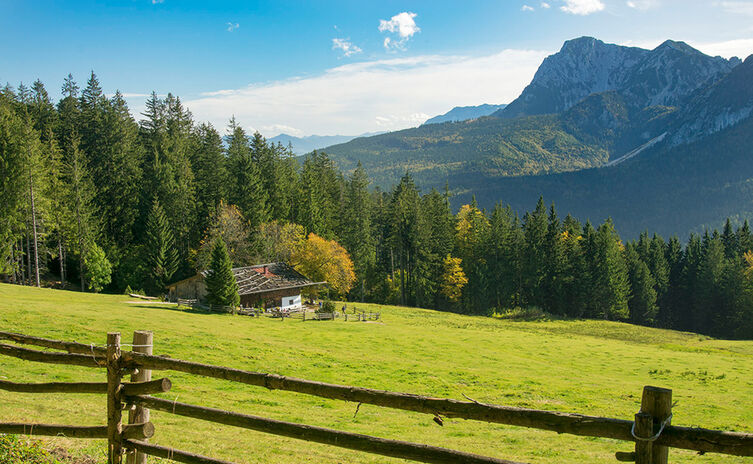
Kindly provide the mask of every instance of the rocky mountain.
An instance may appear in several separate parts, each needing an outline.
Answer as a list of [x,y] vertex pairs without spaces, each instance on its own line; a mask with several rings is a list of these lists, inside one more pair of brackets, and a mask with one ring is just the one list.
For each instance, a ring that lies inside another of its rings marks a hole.
[[481,206],[488,208],[500,200],[528,210],[541,194],[557,203],[560,208],[597,221],[611,215],[628,234],[646,228],[667,233],[681,233],[737,213],[753,216],[753,151],[753,56],[744,61],[707,56],[682,42],[668,41],[651,50],[607,44],[591,37],[567,41],[559,52],[545,59],[528,87],[511,104],[489,116],[467,121],[424,125],[416,128],[359,139],[324,149],[347,172],[361,161],[377,186],[388,188],[409,170],[425,190],[449,184],[454,191],[456,207],[475,194]]
[[455,122],[464,121],[490,115],[495,112],[504,108],[507,105],[503,104],[494,105],[492,104],[483,104],[476,106],[457,106],[453,108],[448,112],[431,118],[427,120],[423,123],[424,125],[441,123],[446,122]]
[[739,59],[726,60],[720,57],[710,57],[684,43],[668,40],[652,50],[608,44],[590,37],[583,37],[565,42],[560,52],[546,58],[537,71],[532,81],[517,99],[494,115],[509,118],[518,116],[564,112],[589,95],[607,91],[616,91],[625,97],[631,106],[642,108],[656,105],[673,106],[679,104],[695,91],[715,81],[740,63]]

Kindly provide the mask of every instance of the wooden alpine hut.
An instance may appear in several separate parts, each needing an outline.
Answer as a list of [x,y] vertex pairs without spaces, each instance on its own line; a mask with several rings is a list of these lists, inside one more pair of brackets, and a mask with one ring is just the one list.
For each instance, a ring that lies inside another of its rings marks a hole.
[[[291,266],[285,263],[278,262],[234,268],[233,272],[239,287],[240,305],[244,307],[277,307],[283,309],[296,309],[302,306],[302,290],[306,288],[323,285],[328,282],[313,282],[298,272]],[[204,301],[206,297],[206,288],[204,280],[209,272],[205,270],[193,276],[174,283],[168,286],[170,300],[185,299],[195,299],[199,301]]]

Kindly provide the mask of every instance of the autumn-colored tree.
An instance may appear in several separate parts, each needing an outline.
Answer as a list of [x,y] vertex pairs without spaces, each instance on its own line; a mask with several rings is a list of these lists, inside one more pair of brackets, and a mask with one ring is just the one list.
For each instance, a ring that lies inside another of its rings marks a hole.
[[469,282],[461,265],[461,258],[455,258],[448,254],[443,262],[443,274],[440,291],[450,302],[456,303],[462,294],[462,289]]
[[252,246],[249,238],[250,232],[247,221],[235,205],[228,205],[221,201],[215,212],[210,219],[210,224],[195,253],[194,265],[197,270],[207,269],[211,260],[212,251],[216,239],[222,238],[227,248],[228,254],[233,265],[238,266],[250,265],[254,259]]
[[315,281],[327,281],[331,289],[342,296],[350,290],[356,278],[353,263],[348,253],[340,244],[333,240],[327,240],[311,232],[307,239],[300,246],[296,248],[291,258],[291,262],[297,270],[308,278]]
[[303,226],[293,223],[284,223],[276,221],[272,221],[260,225],[258,229],[257,240],[260,248],[261,260],[265,262],[289,262],[295,251],[306,239],[305,232]]

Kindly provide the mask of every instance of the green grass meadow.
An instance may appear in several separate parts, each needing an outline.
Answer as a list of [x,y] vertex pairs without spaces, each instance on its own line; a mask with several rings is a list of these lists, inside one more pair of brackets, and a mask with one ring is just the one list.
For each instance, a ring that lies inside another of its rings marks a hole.
[[[382,312],[382,322],[305,321],[194,313],[146,302],[132,303],[128,296],[85,294],[0,284],[0,330],[86,343],[104,344],[107,331],[120,331],[128,343],[134,330],[153,330],[156,354],[165,354],[175,358],[334,383],[458,399],[466,396],[480,402],[630,419],[638,409],[644,384],[672,388],[675,402],[673,424],[753,432],[753,342],[717,340],[698,335],[599,321],[521,321],[467,316],[409,308],[355,304],[360,309]],[[383,437],[413,441],[529,463],[615,462],[614,452],[631,450],[630,443],[463,420],[445,420],[443,428],[434,423],[432,416],[371,406],[354,404],[170,372],[157,372],[172,379],[174,389],[162,397],[188,403]],[[239,463],[394,463],[398,460],[229,427],[153,411],[152,418],[157,430],[153,442]],[[104,395],[33,395],[0,391],[0,421],[44,422],[104,426],[106,419]],[[21,382],[68,381],[105,381],[104,371],[81,367],[48,365],[0,357],[0,379]],[[744,463],[753,459],[671,450],[670,463]],[[44,442],[104,459],[104,441],[54,438]]]

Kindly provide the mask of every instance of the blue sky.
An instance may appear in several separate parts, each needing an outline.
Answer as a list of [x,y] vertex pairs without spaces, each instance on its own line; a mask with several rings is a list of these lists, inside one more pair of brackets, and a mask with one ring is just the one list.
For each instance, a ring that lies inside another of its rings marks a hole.
[[510,102],[530,80],[542,58],[558,50],[564,40],[588,34],[606,41],[652,48],[667,38],[686,41],[709,54],[744,57],[753,52],[753,0],[657,0],[441,1],[182,1],[178,0],[82,1],[61,2],[0,0],[0,82],[20,83],[41,79],[56,99],[64,76],[70,72],[82,84],[93,69],[107,92],[124,91],[135,114],[143,108],[144,95],[153,91],[180,95],[199,121],[210,121],[221,129],[233,113],[244,126],[270,136],[283,131],[294,134],[355,134],[413,126],[456,105]]

